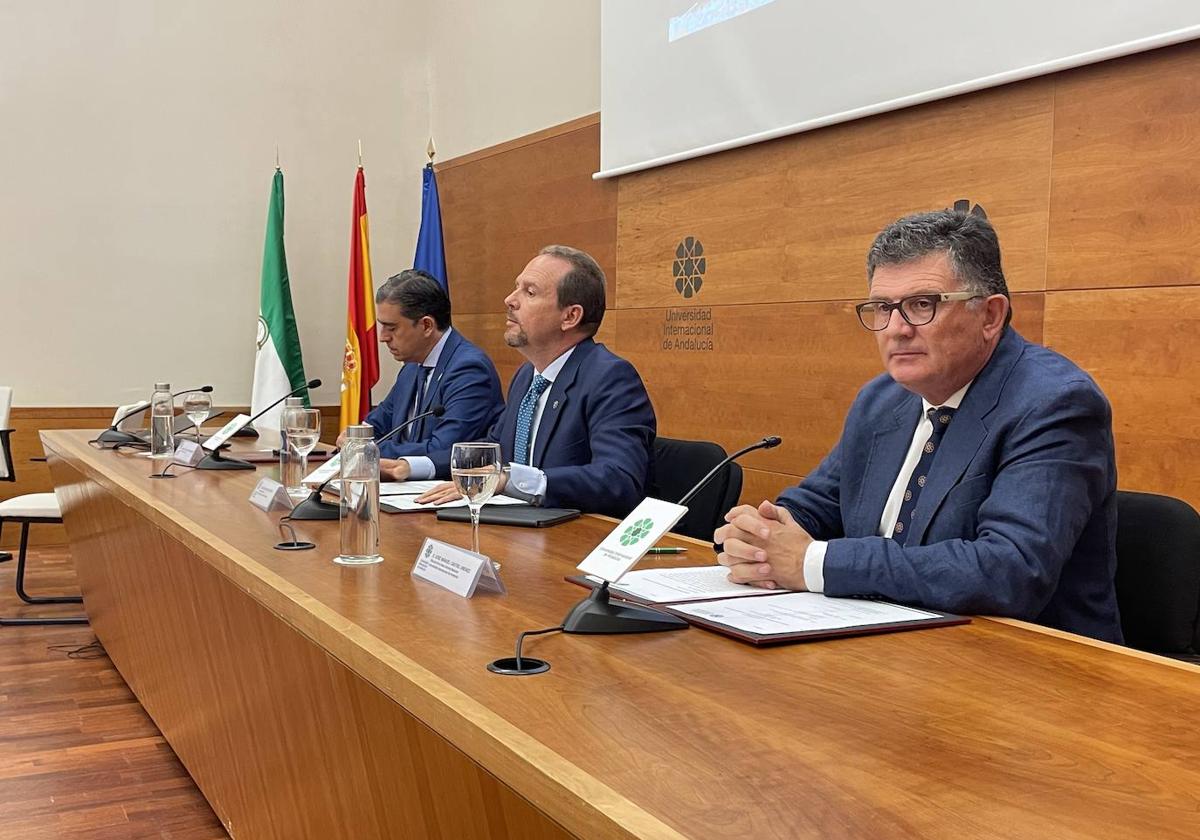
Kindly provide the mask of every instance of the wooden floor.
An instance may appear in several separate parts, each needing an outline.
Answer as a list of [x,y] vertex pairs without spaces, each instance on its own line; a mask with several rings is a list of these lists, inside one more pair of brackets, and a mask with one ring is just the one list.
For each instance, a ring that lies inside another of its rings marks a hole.
[[[189,776],[106,655],[91,659],[71,658],[59,646],[76,649],[96,639],[88,626],[0,628],[0,839],[41,840],[45,838],[164,838],[198,840],[229,837]],[[69,551],[64,547],[33,547],[25,587],[31,596],[77,592]],[[0,564],[0,616],[75,614],[80,607],[28,607],[16,597],[13,585],[16,559]]]

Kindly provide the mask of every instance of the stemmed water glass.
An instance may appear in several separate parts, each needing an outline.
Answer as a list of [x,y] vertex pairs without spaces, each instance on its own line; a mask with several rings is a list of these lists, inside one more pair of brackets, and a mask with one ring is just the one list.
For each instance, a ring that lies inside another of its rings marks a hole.
[[210,394],[202,391],[193,391],[185,395],[182,406],[184,413],[194,425],[196,443],[200,444],[200,426],[208,418],[212,403]]
[[[307,473],[307,457],[319,440],[321,428],[321,418],[319,409],[313,408],[294,407],[285,409],[283,416],[283,424],[286,431],[288,445],[298,462],[298,469],[295,473],[302,479]],[[287,487],[289,495],[303,493],[307,497],[307,493],[301,485],[299,488]]]
[[499,443],[453,443],[450,462],[452,478],[458,490],[466,500],[470,511],[472,527],[472,549],[476,555],[480,553],[478,528],[481,507],[497,490],[501,473],[501,456]]

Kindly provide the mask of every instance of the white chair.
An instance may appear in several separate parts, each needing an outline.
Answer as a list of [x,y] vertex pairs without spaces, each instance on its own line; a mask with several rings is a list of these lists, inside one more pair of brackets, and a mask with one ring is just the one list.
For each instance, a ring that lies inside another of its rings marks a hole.
[[[38,523],[62,523],[61,512],[54,492],[27,494],[0,501],[0,530],[6,522],[21,523],[21,533],[15,584],[17,595],[27,604],[83,603],[80,597],[32,597],[25,592],[24,584],[29,526]],[[0,386],[0,481],[16,482],[12,457],[10,440],[13,430],[9,426],[12,392],[10,387]],[[75,617],[31,618],[0,618],[0,626],[87,624],[87,617]],[[0,561],[11,559],[11,553],[3,552]]]

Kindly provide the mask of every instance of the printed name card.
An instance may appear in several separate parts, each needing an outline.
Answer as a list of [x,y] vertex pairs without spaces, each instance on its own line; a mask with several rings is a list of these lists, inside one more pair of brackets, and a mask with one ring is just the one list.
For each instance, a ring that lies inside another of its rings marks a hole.
[[203,448],[194,441],[183,440],[181,441],[177,440],[172,462],[182,465],[195,467],[202,461],[206,454]]
[[203,444],[204,448],[210,451],[215,451],[248,423],[250,419],[249,415],[242,414],[238,414]]
[[328,480],[340,474],[340,453],[329,458],[326,462],[302,479],[302,484],[318,486],[324,483]]
[[249,498],[251,503],[265,512],[270,512],[272,508],[279,507],[291,510],[293,502],[286,492],[286,488],[279,482],[274,479],[263,477],[256,485]]
[[412,571],[412,575],[430,582],[466,598],[470,598],[478,587],[505,595],[506,589],[500,578],[495,564],[487,557],[428,537],[422,545]]
[[610,582],[615,582],[638,562],[648,549],[652,546],[678,522],[687,511],[688,507],[647,497],[576,567],[582,571]]

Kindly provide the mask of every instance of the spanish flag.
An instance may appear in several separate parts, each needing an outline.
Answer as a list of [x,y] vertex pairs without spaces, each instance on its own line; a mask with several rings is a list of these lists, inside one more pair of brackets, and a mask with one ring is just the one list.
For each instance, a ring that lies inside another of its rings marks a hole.
[[365,198],[365,181],[363,168],[359,165],[354,189],[348,286],[347,336],[344,354],[341,391],[340,429],[363,422],[371,407],[370,389],[379,379],[378,348],[376,338],[374,295],[370,264],[368,222]]

